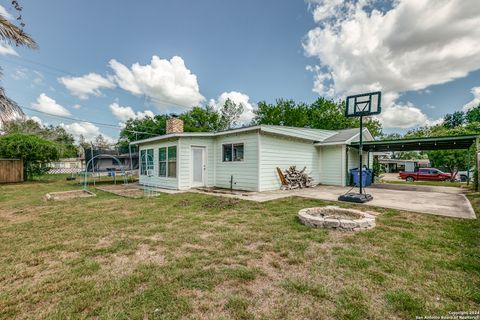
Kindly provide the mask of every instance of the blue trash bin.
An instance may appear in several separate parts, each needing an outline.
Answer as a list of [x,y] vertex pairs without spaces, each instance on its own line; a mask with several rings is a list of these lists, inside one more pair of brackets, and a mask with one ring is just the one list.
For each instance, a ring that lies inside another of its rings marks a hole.
[[368,169],[364,169],[367,175],[366,182],[365,186],[370,186],[373,182],[373,171],[371,169],[367,168]]
[[[369,169],[363,169],[362,172],[362,186],[365,187],[371,185],[371,173],[369,174],[367,170]],[[360,184],[359,176],[360,178],[360,176],[358,167],[350,170],[354,186],[359,186]]]

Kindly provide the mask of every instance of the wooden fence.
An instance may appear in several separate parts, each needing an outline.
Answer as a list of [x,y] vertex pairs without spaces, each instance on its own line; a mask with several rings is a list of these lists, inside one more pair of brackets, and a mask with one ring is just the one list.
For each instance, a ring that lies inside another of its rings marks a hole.
[[20,159],[0,159],[0,183],[8,183],[21,182],[24,180],[23,167],[23,161]]

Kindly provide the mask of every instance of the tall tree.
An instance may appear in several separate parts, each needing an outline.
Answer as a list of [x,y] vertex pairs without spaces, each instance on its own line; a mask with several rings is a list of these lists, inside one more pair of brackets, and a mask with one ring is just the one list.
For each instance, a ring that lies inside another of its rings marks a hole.
[[119,149],[123,152],[128,152],[130,142],[144,139],[152,137],[157,135],[161,135],[165,134],[166,130],[166,121],[170,116],[165,114],[163,115],[156,115],[153,117],[148,116],[144,118],[140,119],[130,119],[126,121],[125,126],[120,133],[118,144]]
[[[254,121],[254,123],[259,124],[279,125],[299,127],[305,127],[330,130],[337,130],[360,127],[359,118],[347,118],[344,113],[345,107],[343,102],[337,102],[320,97],[311,104],[300,103],[296,103],[292,100],[285,100],[281,99],[277,100],[275,104],[269,104],[263,101],[259,102]],[[375,138],[382,133],[382,127],[379,121],[367,116],[364,120],[364,124]]]
[[218,130],[224,130],[233,128],[237,126],[239,121],[240,117],[244,110],[244,106],[242,103],[238,104],[228,98],[223,105],[219,111]]
[[[25,25],[21,19],[21,14],[22,8],[17,0],[13,0],[12,3],[13,8],[17,11],[18,15],[15,20],[20,21],[20,27],[16,26],[13,22],[9,21],[6,17],[0,14],[0,40],[5,43],[16,46],[25,46],[32,49],[36,49],[38,44],[27,34],[22,30]],[[24,118],[25,116],[19,105],[6,96],[3,86],[0,86],[0,128],[7,122],[13,119]]]
[[477,104],[479,105],[467,111],[465,118],[467,123],[480,122],[480,104]]
[[465,113],[461,111],[457,111],[451,114],[446,114],[444,118],[443,125],[447,128],[456,128],[463,125],[465,122]]
[[94,139],[93,143],[95,147],[100,148],[107,149],[111,147],[111,144],[109,143],[108,142],[102,134],[98,134]]
[[220,115],[211,106],[207,106],[204,108],[197,106],[188,111],[184,112],[178,117],[184,121],[184,130],[187,132],[199,132],[218,131],[219,127],[219,121]]

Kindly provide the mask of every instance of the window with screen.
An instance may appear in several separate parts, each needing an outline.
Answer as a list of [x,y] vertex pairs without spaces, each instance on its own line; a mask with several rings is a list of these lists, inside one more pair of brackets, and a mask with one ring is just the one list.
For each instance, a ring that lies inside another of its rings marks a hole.
[[159,177],[166,177],[175,178],[177,169],[177,146],[171,146],[159,148]]
[[140,151],[141,163],[140,170],[140,174],[143,175],[147,175],[148,171],[152,170],[154,169],[153,156],[153,149],[145,149]]
[[222,149],[222,156],[223,162],[237,162],[244,161],[244,144],[242,143],[235,143],[233,144],[223,144]]
[[177,165],[177,147],[175,146],[170,146],[167,151],[168,157],[168,177],[176,177]]
[[159,175],[160,177],[164,177],[166,176],[167,164],[167,148],[165,147],[161,147],[163,148],[159,148]]

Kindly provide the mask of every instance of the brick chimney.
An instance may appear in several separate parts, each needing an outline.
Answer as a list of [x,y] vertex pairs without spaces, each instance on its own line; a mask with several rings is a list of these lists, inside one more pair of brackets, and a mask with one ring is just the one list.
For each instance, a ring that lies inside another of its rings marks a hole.
[[176,117],[172,117],[166,120],[166,134],[181,133],[184,131],[184,125],[183,120],[180,119]]

